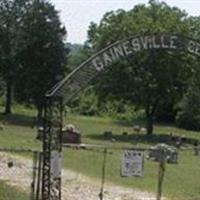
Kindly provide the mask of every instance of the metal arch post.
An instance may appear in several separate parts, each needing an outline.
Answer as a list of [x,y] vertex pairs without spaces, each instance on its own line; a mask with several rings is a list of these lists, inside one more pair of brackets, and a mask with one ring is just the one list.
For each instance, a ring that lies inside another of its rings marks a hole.
[[[43,156],[42,179],[42,200],[61,200],[61,166],[60,161],[61,163],[62,141],[62,135],[63,113],[63,102],[61,98],[53,98],[47,97],[46,99],[45,106],[43,130]],[[53,162],[56,165],[52,167],[52,159],[56,159]],[[57,154],[56,158],[53,157]]]

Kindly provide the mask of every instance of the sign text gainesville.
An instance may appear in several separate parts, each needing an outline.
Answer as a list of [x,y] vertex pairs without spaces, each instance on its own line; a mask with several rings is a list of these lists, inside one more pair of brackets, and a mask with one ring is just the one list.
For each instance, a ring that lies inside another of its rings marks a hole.
[[163,49],[172,50],[185,49],[190,53],[195,55],[200,56],[200,43],[192,40],[180,41],[179,37],[174,35],[170,36],[159,35],[153,35],[151,36],[140,36],[132,38],[129,39],[113,45],[100,54],[94,58],[93,58],[91,62],[97,71],[101,71],[102,70],[106,67],[117,61],[118,61],[130,55],[132,55],[136,52],[144,50],[157,49]]

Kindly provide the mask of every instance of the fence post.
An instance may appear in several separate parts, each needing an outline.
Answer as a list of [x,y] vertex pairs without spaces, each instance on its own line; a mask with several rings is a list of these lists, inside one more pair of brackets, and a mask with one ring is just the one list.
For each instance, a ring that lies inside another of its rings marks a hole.
[[155,199],[160,200],[161,200],[162,194],[162,188],[164,179],[165,167],[165,153],[164,149],[161,149],[159,153],[160,153],[159,165],[158,174],[158,185],[157,194],[157,198]]
[[34,152],[33,155],[33,172],[32,176],[31,189],[31,200],[35,200],[35,188],[36,190],[35,186],[36,180],[36,175],[37,171],[36,173],[38,161],[38,152]]
[[38,173],[37,176],[36,191],[36,200],[39,200],[40,198],[41,193],[40,195],[41,189],[41,177],[42,163],[43,155],[40,151],[39,156],[38,160],[39,159],[38,161],[39,163],[38,164],[38,169],[37,167],[38,171],[37,169]]
[[103,200],[104,187],[105,179],[106,163],[107,154],[107,150],[105,147],[104,152],[103,162],[102,171],[102,178],[101,187],[99,195],[100,200]]

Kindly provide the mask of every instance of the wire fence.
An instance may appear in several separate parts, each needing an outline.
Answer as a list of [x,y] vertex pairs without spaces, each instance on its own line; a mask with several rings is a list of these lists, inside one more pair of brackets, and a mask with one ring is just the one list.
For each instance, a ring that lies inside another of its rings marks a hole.
[[40,187],[41,181],[41,168],[41,164],[42,154],[37,151],[25,149],[9,149],[3,148],[5,149],[0,149],[0,200],[33,200],[38,199],[41,194]]
[[[199,148],[187,147],[178,150],[167,146],[158,146],[151,148],[141,148],[114,146],[64,144],[63,147],[62,166],[62,200],[154,200],[195,200],[200,199],[200,153]],[[0,149],[0,200],[41,200],[42,164],[42,153],[37,151],[24,149]]]
[[62,172],[62,181],[63,185],[62,192],[63,199],[78,200],[92,200],[96,199],[103,200],[159,200],[163,199],[178,200],[195,200],[200,199],[200,157],[198,151],[193,148],[183,148],[178,150],[172,147],[170,149],[166,146],[159,146],[151,148],[118,147],[95,145],[83,145],[65,144],[63,154],[63,165],[65,168]]

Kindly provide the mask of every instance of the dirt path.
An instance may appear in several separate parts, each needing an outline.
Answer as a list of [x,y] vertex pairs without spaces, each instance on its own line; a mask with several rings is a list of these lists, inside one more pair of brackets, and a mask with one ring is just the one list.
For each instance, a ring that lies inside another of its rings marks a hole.
[[[32,174],[32,164],[31,160],[25,158],[20,156],[14,156],[10,154],[6,153],[0,153],[0,180],[4,180],[9,184],[17,187],[23,191],[30,191],[30,186]],[[79,174],[70,170],[63,170],[62,175],[62,192],[63,200],[98,200],[99,198],[98,194],[100,193],[100,187],[101,183],[94,180],[81,174]],[[106,184],[104,188],[104,200],[155,200],[155,195],[151,194],[153,193],[141,192],[141,191],[114,185],[112,184]],[[11,160],[13,164],[13,167],[8,167],[8,164]]]
[[[100,188],[101,184],[100,181],[98,182],[95,180],[82,175],[83,174],[78,174],[69,170],[64,170],[63,173],[63,179],[62,179],[64,187],[63,188],[63,195],[64,199],[68,200],[95,200],[99,199]],[[105,184],[104,189],[104,200],[155,200],[155,196],[152,193],[142,192],[138,190],[134,190],[132,189],[114,185],[112,184]]]

